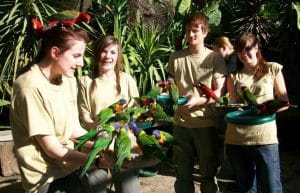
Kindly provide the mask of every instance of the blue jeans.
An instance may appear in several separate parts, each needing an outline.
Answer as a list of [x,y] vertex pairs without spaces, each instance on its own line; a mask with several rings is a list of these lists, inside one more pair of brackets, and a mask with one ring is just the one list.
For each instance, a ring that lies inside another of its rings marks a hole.
[[215,127],[205,128],[185,128],[176,126],[174,129],[174,137],[179,143],[180,148],[173,147],[174,153],[174,159],[176,166],[176,180],[174,185],[176,193],[191,193],[195,192],[193,177],[194,169],[195,159],[199,159],[199,172],[201,176],[200,179],[200,189],[202,193],[216,193],[217,189],[217,186],[215,182],[215,178],[217,171],[219,163],[218,159],[217,140],[217,135]]
[[256,193],[260,191],[264,193],[282,193],[282,186],[280,176],[280,162],[279,155],[278,144],[262,145],[232,145],[226,144],[226,152],[231,163],[238,180],[242,193]]

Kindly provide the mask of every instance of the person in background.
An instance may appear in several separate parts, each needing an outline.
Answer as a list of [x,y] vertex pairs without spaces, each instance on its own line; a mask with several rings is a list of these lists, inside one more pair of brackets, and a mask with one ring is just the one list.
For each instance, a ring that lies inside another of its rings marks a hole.
[[173,133],[175,138],[179,143],[180,149],[174,149],[174,159],[176,166],[176,180],[174,185],[176,193],[190,193],[195,192],[193,177],[195,159],[199,160],[200,180],[200,189],[202,193],[216,193],[218,189],[215,179],[219,164],[217,144],[216,119],[215,113],[212,104],[216,103],[213,98],[206,95],[195,87],[200,82],[212,89],[217,96],[223,95],[226,73],[227,75],[225,61],[221,55],[205,47],[204,41],[208,33],[208,18],[201,13],[193,13],[186,18],[184,25],[185,35],[187,39],[188,47],[171,54],[168,65],[169,78],[173,80],[178,87],[180,96],[185,96],[189,99],[187,103],[178,107],[175,111],[175,125]]
[[[88,155],[84,153],[74,150],[74,141],[80,136],[84,135],[87,131],[81,127],[78,119],[77,98],[77,87],[74,75],[76,68],[83,65],[83,58],[88,37],[84,31],[60,23],[44,31],[43,31],[39,53],[35,62],[25,67],[14,82],[11,100],[10,119],[15,148],[16,157],[21,173],[22,184],[26,192],[35,193],[52,193],[56,192],[73,193],[106,193],[106,178],[103,178],[103,171],[94,167],[89,169],[86,176],[80,177],[81,172],[80,167],[85,165],[88,159]],[[113,167],[113,160],[104,158],[98,161],[97,167],[109,168],[107,167]]]
[[237,57],[235,51],[234,53],[234,48],[231,42],[228,37],[224,36],[219,36],[221,37],[216,38],[212,44],[212,47],[214,51],[218,52],[222,55],[225,60],[228,74],[233,73],[237,68]]
[[[219,170],[217,175],[218,185],[221,191],[225,192],[226,191],[238,191],[238,189],[235,176],[231,165],[227,158],[225,151],[224,144],[226,125],[224,118],[228,111],[221,108],[217,110],[217,127],[219,147],[221,166]],[[231,42],[228,37],[224,36],[220,36],[215,39],[212,44],[213,50],[221,54],[225,61],[228,74],[233,73],[237,68],[237,56],[235,52],[234,53],[234,48]]]
[[[226,152],[233,168],[242,193],[254,193],[258,192],[271,193],[282,193],[282,186],[280,176],[280,162],[278,145],[276,119],[271,121],[256,125],[244,125],[228,123],[225,135]],[[288,105],[288,96],[281,65],[275,62],[267,62],[262,56],[258,38],[253,34],[247,32],[240,35],[236,38],[234,48],[241,63],[238,67],[237,71],[229,76],[227,80],[227,88],[231,95],[233,100],[238,100],[236,91],[246,85],[257,98],[258,104],[262,104],[268,101],[276,98],[286,102]],[[285,110],[289,107],[285,105],[276,112]]]
[[[126,100],[129,106],[134,105],[134,98],[139,96],[138,88],[134,79],[128,74],[122,71],[122,52],[120,43],[114,36],[106,35],[107,36],[102,36],[96,40],[94,49],[93,60],[94,68],[91,76],[84,76],[81,78],[78,96],[78,104],[81,124],[88,130],[97,127],[98,123],[98,114],[103,109],[122,99]],[[125,172],[122,172],[117,176],[115,186],[117,193],[138,193],[140,190],[140,185],[138,177],[138,171],[134,170],[129,170]]]

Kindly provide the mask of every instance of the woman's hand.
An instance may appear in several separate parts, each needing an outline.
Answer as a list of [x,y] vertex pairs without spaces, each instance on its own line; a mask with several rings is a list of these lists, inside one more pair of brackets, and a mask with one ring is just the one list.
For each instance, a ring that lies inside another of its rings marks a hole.
[[96,162],[95,163],[97,168],[101,168],[108,169],[106,168],[113,169],[114,167],[114,165],[115,161],[113,152],[109,151],[107,151],[103,153],[102,154],[99,158],[96,158],[100,160]]
[[198,97],[191,95],[186,95],[188,96],[184,96],[188,99],[187,103],[182,106],[184,106],[188,108],[189,109],[190,109],[197,106],[203,106],[208,104],[209,100],[209,98],[203,97]]

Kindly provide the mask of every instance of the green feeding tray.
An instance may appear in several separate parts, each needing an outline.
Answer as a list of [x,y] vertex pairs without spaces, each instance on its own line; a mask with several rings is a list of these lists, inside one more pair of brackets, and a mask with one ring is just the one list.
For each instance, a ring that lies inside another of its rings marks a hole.
[[[157,102],[162,105],[167,105],[171,103],[171,99],[169,95],[167,94],[161,94],[163,95],[159,95],[157,98]],[[181,105],[185,104],[188,101],[186,97],[180,96],[178,100],[178,104]]]
[[152,127],[153,123],[152,121],[146,121],[148,122],[144,122],[136,123],[136,124],[139,129],[146,129]]
[[236,111],[230,112],[226,114],[225,119],[228,123],[231,123],[245,125],[257,125],[262,124],[273,121],[275,120],[276,116],[275,114],[269,115],[258,115],[255,109],[249,109],[248,110],[240,111]]

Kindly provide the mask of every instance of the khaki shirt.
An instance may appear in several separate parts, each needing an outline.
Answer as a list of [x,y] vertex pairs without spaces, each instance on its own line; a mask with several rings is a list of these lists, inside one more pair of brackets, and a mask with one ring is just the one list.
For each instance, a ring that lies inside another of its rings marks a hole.
[[[246,145],[256,145],[271,144],[278,143],[276,122],[275,120],[270,122],[258,125],[247,125],[227,124],[227,128],[225,136],[225,144]],[[232,78],[237,89],[238,89],[242,86],[246,86],[250,88],[251,91],[257,98],[258,103],[262,103],[266,101],[274,99],[274,81],[276,76],[282,69],[282,65],[274,62],[267,62],[268,69],[268,73],[258,80],[254,80],[253,75],[253,71],[242,69],[236,73],[231,75]]]
[[128,74],[124,72],[120,72],[120,81],[121,93],[119,94],[117,93],[116,84],[115,78],[105,78],[100,76],[95,79],[95,83],[96,85],[93,91],[91,91],[92,79],[87,76],[82,77],[79,88],[78,99],[78,104],[81,123],[86,129],[90,129],[85,127],[86,120],[94,119],[99,113],[103,109],[107,107],[121,99],[126,99],[131,105],[133,102],[135,97],[139,97],[139,92],[135,80]]
[[[225,76],[227,72],[226,67],[225,61],[221,55],[207,48],[206,47],[204,53],[200,54],[191,54],[187,48],[182,50],[175,52],[171,55],[169,60],[168,69],[169,74],[173,77],[178,88],[180,96],[187,95],[191,95],[198,96],[200,95],[197,89],[193,85],[194,83],[201,82],[211,88],[212,87],[213,79],[217,79]],[[191,109],[179,105],[178,109],[175,112],[175,116],[176,124],[184,127],[191,128],[208,127],[215,126],[215,118],[216,112],[212,109],[211,105],[203,107],[195,107]]]
[[16,157],[20,168],[22,181],[24,188],[27,192],[36,192],[38,187],[46,183],[50,183],[55,179],[63,177],[71,173],[78,168],[73,165],[49,158],[44,152],[34,137],[37,135],[52,135],[56,136],[61,144],[67,148],[73,149],[74,144],[70,139],[74,127],[79,127],[77,104],[76,98],[77,94],[76,82],[74,78],[69,78],[63,77],[61,85],[56,85],[50,84],[46,78],[42,74],[37,64],[30,68],[31,69],[16,79],[13,86],[13,93],[11,99],[11,107],[10,116],[12,132],[16,151]]

